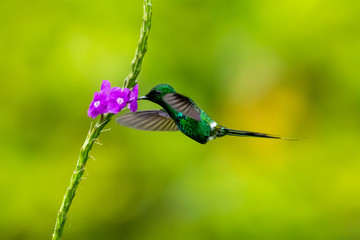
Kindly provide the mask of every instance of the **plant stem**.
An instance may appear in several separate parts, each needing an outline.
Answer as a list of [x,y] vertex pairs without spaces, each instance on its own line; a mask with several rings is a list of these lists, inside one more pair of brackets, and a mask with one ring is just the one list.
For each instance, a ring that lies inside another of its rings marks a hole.
[[[57,240],[61,239],[68,212],[76,193],[77,188],[81,180],[84,173],[86,164],[89,157],[89,153],[93,146],[94,142],[98,141],[98,138],[103,129],[111,120],[114,114],[104,114],[100,118],[93,128],[91,126],[79,155],[75,170],[72,174],[69,187],[67,189],[57,216],[54,232],[52,236],[52,240]],[[136,85],[136,79],[141,70],[141,65],[145,54],[147,50],[147,42],[151,26],[152,6],[151,0],[144,0],[144,6],[143,4],[144,13],[139,42],[136,51],[135,56],[131,64],[131,71],[124,81],[124,87],[131,88]]]
[[53,239],[60,239],[63,231],[65,222],[66,222],[67,214],[73,199],[75,196],[77,187],[81,180],[83,174],[85,170],[85,166],[89,157],[89,153],[95,141],[97,141],[100,134],[105,125],[110,121],[113,114],[108,114],[102,121],[102,117],[95,125],[92,129],[90,129],[83,145],[80,151],[80,155],[79,155],[75,170],[71,178],[69,187],[67,189],[59,211],[52,240]]
[[129,88],[130,88],[136,85],[136,79],[138,75],[140,72],[143,59],[144,56],[147,50],[147,42],[149,34],[151,27],[152,7],[152,3],[151,0],[144,0],[143,11],[143,22],[140,33],[140,37],[137,48],[136,50],[134,59],[132,60],[131,67],[131,71],[129,75],[125,78],[123,86]]

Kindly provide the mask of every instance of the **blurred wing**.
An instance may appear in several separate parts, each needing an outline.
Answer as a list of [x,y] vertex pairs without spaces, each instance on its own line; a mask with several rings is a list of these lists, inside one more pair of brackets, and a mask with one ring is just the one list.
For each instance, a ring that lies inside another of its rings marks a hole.
[[189,98],[177,93],[167,93],[163,98],[164,101],[168,104],[175,110],[182,113],[188,117],[189,117],[198,121],[202,120],[201,119],[200,114],[201,116],[201,111],[190,98]]
[[117,118],[116,122],[121,125],[140,130],[151,131],[178,131],[178,128],[173,119],[169,116],[167,112],[163,110],[148,110],[144,111],[140,111],[127,113]]

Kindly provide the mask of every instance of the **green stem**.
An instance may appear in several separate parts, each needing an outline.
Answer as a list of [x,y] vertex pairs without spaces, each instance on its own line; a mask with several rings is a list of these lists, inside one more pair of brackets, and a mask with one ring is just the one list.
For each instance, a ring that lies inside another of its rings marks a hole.
[[[57,216],[54,232],[52,236],[52,240],[57,240],[61,239],[68,212],[76,193],[77,188],[81,180],[84,173],[86,164],[89,157],[89,153],[93,146],[94,142],[98,141],[98,138],[103,129],[111,120],[114,114],[104,114],[100,118],[93,128],[90,129],[83,145],[80,151],[80,155],[79,155],[75,170],[71,177],[70,184],[67,189]],[[147,42],[151,26],[152,6],[151,0],[144,0],[144,13],[139,42],[136,51],[135,56],[131,64],[131,71],[124,81],[124,87],[131,88],[136,85],[136,79],[141,70],[141,65],[145,54],[147,50]]]
[[144,56],[147,50],[147,42],[149,34],[151,27],[152,7],[152,3],[151,0],[144,0],[143,11],[143,22],[140,33],[140,37],[137,48],[136,50],[134,59],[132,60],[131,67],[131,71],[124,81],[123,87],[131,88],[136,85],[136,79],[138,75],[140,72],[143,59]]
[[89,153],[92,148],[93,144],[98,140],[98,137],[102,131],[102,130],[111,119],[113,114],[108,114],[106,117],[102,117],[95,125],[92,129],[90,129],[83,145],[80,151],[80,155],[79,155],[75,170],[71,178],[69,187],[67,189],[57,217],[54,233],[52,239],[60,239],[63,231],[65,222],[66,222],[67,214],[73,199],[75,196],[77,188],[81,180],[83,174],[85,170],[85,166],[89,157]]

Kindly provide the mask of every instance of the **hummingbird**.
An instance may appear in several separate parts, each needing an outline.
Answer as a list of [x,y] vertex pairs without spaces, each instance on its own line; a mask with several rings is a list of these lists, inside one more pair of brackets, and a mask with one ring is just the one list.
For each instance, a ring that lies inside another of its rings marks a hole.
[[153,110],[146,110],[127,113],[117,118],[116,122],[121,125],[140,130],[151,131],[176,131],[180,130],[183,134],[200,143],[204,144],[218,137],[228,136],[253,137],[280,139],[284,139],[280,137],[268,134],[255,132],[230,129],[218,124],[211,118],[202,109],[197,106],[193,100],[176,92],[173,87],[167,84],[159,84],[149,91],[145,96],[138,98],[138,100],[148,100],[161,106],[163,109]]

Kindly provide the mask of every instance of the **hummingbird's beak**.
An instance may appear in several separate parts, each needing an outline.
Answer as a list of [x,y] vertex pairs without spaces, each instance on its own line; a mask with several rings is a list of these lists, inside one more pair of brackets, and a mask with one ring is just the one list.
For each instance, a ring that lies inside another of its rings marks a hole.
[[147,96],[143,96],[141,97],[140,97],[136,100],[146,100],[147,98]]

